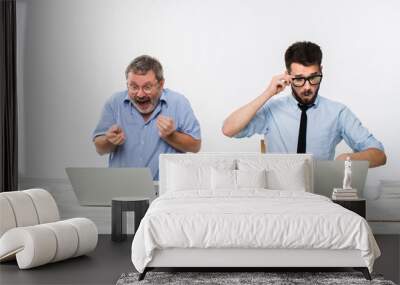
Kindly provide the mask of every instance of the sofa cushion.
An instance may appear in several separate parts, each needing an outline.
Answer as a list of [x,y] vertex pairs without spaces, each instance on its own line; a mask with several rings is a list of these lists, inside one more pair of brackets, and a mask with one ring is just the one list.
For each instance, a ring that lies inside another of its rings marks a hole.
[[1,219],[0,226],[0,237],[8,230],[16,227],[16,221],[13,210],[9,201],[5,196],[0,193],[0,215]]
[[38,223],[40,224],[54,222],[58,221],[60,218],[58,208],[54,199],[52,195],[47,191],[43,189],[30,189],[22,191],[22,192],[30,196],[30,197],[34,203],[35,209],[38,216]]
[[13,210],[15,222],[17,227],[35,225],[39,223],[39,221],[35,206],[30,196],[22,191],[14,191],[10,192],[4,192],[0,194],[7,199],[11,206]]

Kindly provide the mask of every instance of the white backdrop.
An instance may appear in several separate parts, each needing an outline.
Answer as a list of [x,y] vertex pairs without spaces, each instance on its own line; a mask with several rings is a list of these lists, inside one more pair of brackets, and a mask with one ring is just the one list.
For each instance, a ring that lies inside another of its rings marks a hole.
[[[203,141],[202,151],[259,151],[259,136],[248,139],[237,140],[224,137],[220,130],[224,119],[231,111],[252,99],[263,91],[272,76],[284,70],[284,51],[294,41],[307,40],[317,42],[323,50],[324,79],[319,94],[347,104],[376,137],[384,143],[388,157],[388,165],[370,171],[367,184],[374,185],[381,179],[398,179],[400,150],[398,136],[400,132],[399,98],[400,42],[400,1],[344,1],[300,1],[186,0],[67,0],[17,0],[18,32],[18,54],[20,142],[20,173],[22,177],[51,178],[65,178],[64,167],[69,166],[106,166],[107,158],[98,156],[91,141],[91,133],[97,122],[104,102],[112,93],[123,89],[125,85],[124,71],[127,64],[138,55],[147,54],[157,57],[164,66],[167,87],[185,94],[190,101],[201,124]],[[346,146],[340,145],[339,150],[345,150]]]

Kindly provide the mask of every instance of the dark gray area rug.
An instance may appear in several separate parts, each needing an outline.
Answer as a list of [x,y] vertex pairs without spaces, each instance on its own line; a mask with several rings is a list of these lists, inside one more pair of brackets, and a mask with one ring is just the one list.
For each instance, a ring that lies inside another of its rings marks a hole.
[[372,275],[373,281],[366,280],[361,272],[148,272],[144,280],[138,281],[139,273],[128,273],[122,274],[116,284],[119,285],[126,285],[141,284],[139,285],[152,284],[162,285],[165,284],[179,285],[188,284],[221,284],[225,285],[240,284],[282,284],[286,285],[293,284],[325,284],[329,285],[364,284],[395,285],[394,282],[386,280],[380,275]]

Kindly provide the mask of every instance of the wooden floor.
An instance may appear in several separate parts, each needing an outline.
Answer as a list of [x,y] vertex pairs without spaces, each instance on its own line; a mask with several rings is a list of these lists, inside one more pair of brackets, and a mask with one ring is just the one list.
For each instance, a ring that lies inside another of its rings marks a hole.
[[[98,245],[95,251],[86,256],[83,256],[27,270],[19,270],[15,261],[0,264],[0,285],[17,284],[115,284],[119,277],[122,273],[135,271],[130,259],[131,246],[132,238],[120,243],[112,242],[109,235],[100,235]],[[375,262],[374,272],[384,274],[385,278],[393,281],[398,284],[400,280],[400,235],[379,235],[375,236],[383,255]]]

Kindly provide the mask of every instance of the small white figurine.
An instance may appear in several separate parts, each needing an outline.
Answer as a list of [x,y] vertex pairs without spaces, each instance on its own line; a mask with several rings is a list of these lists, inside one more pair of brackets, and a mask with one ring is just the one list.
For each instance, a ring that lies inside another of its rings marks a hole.
[[344,164],[345,168],[344,169],[343,189],[352,189],[351,185],[351,181],[352,171],[351,169],[352,161],[351,161],[349,156],[348,156]]

